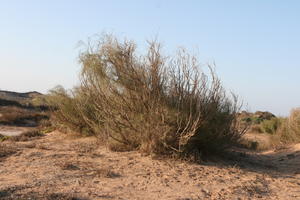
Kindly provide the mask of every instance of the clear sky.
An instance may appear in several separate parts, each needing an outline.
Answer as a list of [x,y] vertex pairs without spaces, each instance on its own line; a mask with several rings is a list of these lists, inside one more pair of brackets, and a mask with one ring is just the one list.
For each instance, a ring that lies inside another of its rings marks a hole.
[[225,0],[187,0],[183,1],[175,0],[105,0],[0,0],[0,89],[19,91],[29,91],[36,90],[44,93],[59,83],[69,89],[78,82],[78,74],[80,67],[77,61],[79,40],[87,41],[88,37],[104,32],[111,32],[118,36],[134,40],[143,47],[145,40],[156,38],[163,43],[166,52],[172,52],[179,46],[183,46],[192,51],[197,53],[202,63],[216,63],[216,69],[226,88],[233,91],[241,97],[250,111],[261,110],[268,110],[276,114],[287,115],[291,108],[300,106],[300,1],[294,0]]

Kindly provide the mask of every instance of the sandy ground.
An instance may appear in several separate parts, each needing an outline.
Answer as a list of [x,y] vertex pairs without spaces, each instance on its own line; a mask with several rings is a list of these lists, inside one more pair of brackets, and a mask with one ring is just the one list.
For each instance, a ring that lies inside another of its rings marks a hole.
[[276,152],[272,151],[259,153],[237,150],[222,161],[208,161],[196,164],[168,159],[154,158],[147,156],[143,156],[137,152],[111,152],[101,145],[93,138],[79,138],[68,136],[55,131],[37,139],[25,142],[2,142],[0,148],[9,150],[9,154],[5,156],[0,151],[0,199],[111,199],[156,200],[160,199],[179,200],[222,199],[226,200],[263,199],[300,199],[300,144],[289,147]]

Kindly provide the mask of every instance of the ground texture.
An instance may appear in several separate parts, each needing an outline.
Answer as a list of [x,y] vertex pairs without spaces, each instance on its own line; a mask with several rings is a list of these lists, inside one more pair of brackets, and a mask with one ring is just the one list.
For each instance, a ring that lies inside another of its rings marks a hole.
[[238,149],[228,155],[223,159],[214,159],[217,161],[204,161],[198,164],[169,159],[157,158],[142,155],[137,152],[111,152],[102,145],[93,137],[81,138],[70,136],[55,131],[44,136],[24,142],[7,141],[0,143],[0,199],[103,199],[133,199],[148,200],[167,199],[171,200],[226,199],[250,199],[300,199],[300,145],[295,145],[279,150],[259,153],[244,151]]

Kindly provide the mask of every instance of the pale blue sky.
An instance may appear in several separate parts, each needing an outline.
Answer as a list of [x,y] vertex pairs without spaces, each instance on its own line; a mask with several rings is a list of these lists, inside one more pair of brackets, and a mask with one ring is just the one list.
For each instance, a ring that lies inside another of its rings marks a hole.
[[0,0],[0,89],[20,91],[36,90],[44,93],[59,83],[70,89],[77,81],[80,68],[77,62],[78,49],[77,45],[80,40],[87,41],[87,38],[103,31],[112,32],[119,36],[134,40],[143,47],[145,40],[156,38],[163,43],[166,52],[173,52],[177,46],[184,46],[193,52],[197,52],[202,63],[216,63],[216,69],[226,88],[238,94],[248,106],[251,111],[260,110],[268,110],[277,114],[286,115],[291,108],[300,106],[300,1],[264,0],[221,0],[217,1],[211,0],[204,1],[198,0],[177,1],[173,0],[148,1],[144,0],[109,0],[105,1],[79,0]]

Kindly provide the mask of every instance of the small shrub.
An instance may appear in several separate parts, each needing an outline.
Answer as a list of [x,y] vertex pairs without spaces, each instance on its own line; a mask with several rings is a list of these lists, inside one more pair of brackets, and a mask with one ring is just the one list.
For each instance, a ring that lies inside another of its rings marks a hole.
[[259,151],[263,151],[271,149],[273,147],[273,143],[272,143],[268,140],[251,139],[247,138],[242,138],[244,139],[240,140],[239,146],[243,148]]
[[146,55],[137,55],[135,43],[128,41],[121,42],[110,36],[106,36],[94,46],[90,46],[87,51],[80,54],[80,61],[82,65],[81,80],[81,85],[71,91],[67,91],[60,87],[56,88],[50,92],[49,101],[52,106],[54,123],[67,127],[76,132],[95,135],[106,142],[115,149],[120,145],[120,149],[135,149],[146,153],[167,154],[175,152],[185,155],[196,150],[202,152],[214,152],[221,151],[239,140],[245,129],[239,129],[236,117],[240,107],[236,96],[227,94],[212,68],[208,66],[208,74],[200,70],[198,60],[181,49],[175,57],[168,57],[161,55],[160,45],[154,42],[150,44]]
[[68,162],[60,164],[60,167],[64,170],[80,170],[80,168],[78,166]]
[[51,132],[55,130],[55,128],[52,124],[50,120],[42,120],[39,122],[39,126],[38,128],[42,134],[46,134]]
[[277,130],[281,125],[284,120],[283,118],[279,118],[275,117],[269,120],[264,120],[260,125],[261,128],[263,132],[271,134],[275,134]]
[[97,176],[100,178],[117,178],[121,176],[120,174],[115,172],[108,168],[104,168],[100,169],[94,171],[96,172],[92,175]]
[[258,117],[252,116],[251,117],[247,117],[242,119],[242,121],[250,124],[255,124],[253,125],[258,124],[259,124],[264,120]]
[[254,124],[259,124],[264,121],[262,118],[256,117],[252,117],[251,120]]
[[249,148],[256,150],[257,149],[259,144],[258,143],[257,141],[251,141],[251,147]]

